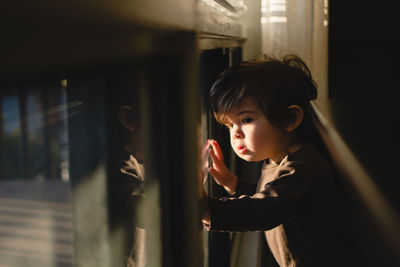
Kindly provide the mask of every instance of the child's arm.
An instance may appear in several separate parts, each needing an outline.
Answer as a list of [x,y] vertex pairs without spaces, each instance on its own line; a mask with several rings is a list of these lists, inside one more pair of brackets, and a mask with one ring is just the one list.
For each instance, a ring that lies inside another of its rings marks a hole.
[[209,226],[208,230],[237,231],[254,231],[269,230],[298,215],[305,209],[310,199],[315,197],[311,191],[312,185],[308,180],[308,177],[302,177],[296,174],[293,174],[285,178],[279,178],[269,183],[266,190],[251,196],[243,195],[238,198],[208,198],[208,216]]
[[210,140],[209,142],[210,146],[209,150],[209,154],[211,157],[213,165],[209,167],[209,171],[213,177],[217,184],[222,185],[228,193],[232,195],[235,194],[237,183],[237,177],[228,169],[224,163],[223,154],[221,148],[216,140]]

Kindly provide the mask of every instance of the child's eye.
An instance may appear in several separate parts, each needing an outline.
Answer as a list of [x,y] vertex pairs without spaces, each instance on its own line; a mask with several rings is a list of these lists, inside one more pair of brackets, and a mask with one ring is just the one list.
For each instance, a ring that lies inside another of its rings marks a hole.
[[251,122],[254,120],[251,118],[244,118],[242,121],[243,124],[246,124]]

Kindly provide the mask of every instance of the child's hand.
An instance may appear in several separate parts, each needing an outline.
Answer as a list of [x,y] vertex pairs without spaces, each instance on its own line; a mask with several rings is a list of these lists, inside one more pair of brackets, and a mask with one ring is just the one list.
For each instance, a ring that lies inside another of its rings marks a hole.
[[210,156],[213,164],[207,169],[213,177],[217,184],[224,186],[225,190],[230,194],[234,194],[236,189],[237,181],[237,177],[228,169],[224,163],[224,159],[222,151],[217,141],[215,140],[208,140],[209,146],[211,146],[208,150]]
[[202,153],[202,159],[201,176],[203,185],[201,185],[200,207],[200,217],[202,222],[205,229],[209,230],[210,226],[210,216],[208,206],[208,195],[204,187],[204,184],[208,176],[209,171],[209,167],[208,156],[209,158],[208,150],[210,146],[210,140],[207,140],[207,141],[203,148]]
[[210,144],[211,140],[207,140],[202,150],[202,164],[201,171],[202,183],[204,184],[208,176],[209,172],[209,152]]

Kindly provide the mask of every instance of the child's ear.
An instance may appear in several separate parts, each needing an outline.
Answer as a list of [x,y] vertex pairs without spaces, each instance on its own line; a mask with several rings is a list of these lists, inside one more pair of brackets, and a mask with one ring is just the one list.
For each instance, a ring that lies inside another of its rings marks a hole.
[[285,128],[285,129],[287,132],[291,132],[295,130],[302,122],[304,118],[304,112],[302,108],[300,106],[296,105],[290,105],[288,108],[291,115],[291,119],[290,121]]
[[137,129],[136,128],[132,119],[133,118],[132,114],[133,110],[133,108],[129,106],[122,106],[119,110],[118,115],[121,123],[129,132],[133,132]]

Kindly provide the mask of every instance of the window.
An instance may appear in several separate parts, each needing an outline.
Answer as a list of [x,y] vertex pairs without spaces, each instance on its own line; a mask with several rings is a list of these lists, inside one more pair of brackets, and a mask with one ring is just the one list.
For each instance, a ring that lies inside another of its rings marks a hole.
[[66,90],[66,80],[59,80],[40,82],[11,82],[1,85],[0,92],[0,141],[1,145],[0,164],[0,255],[3,266],[73,266],[73,241],[72,214],[69,184],[68,136]]

